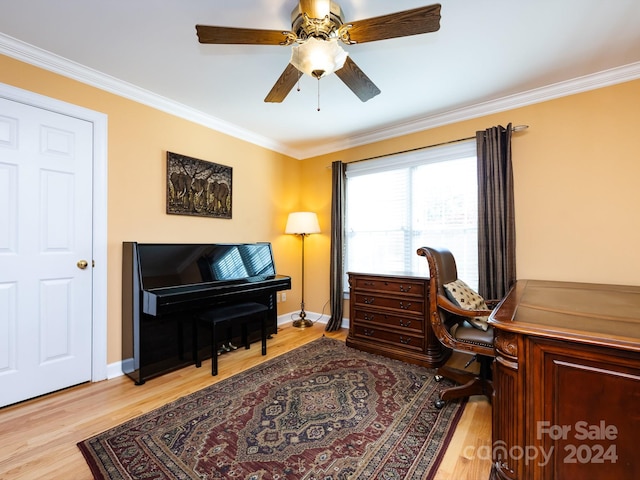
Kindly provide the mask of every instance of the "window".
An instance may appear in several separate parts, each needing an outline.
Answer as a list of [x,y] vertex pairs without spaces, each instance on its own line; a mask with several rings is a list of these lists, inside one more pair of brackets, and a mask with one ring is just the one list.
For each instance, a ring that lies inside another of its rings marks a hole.
[[410,152],[373,160],[347,164],[345,237],[346,245],[345,272],[382,273],[409,273],[428,276],[427,261],[415,253],[421,246],[444,246],[451,250],[456,259],[459,277],[475,289],[478,285],[477,250],[477,165],[475,140]]

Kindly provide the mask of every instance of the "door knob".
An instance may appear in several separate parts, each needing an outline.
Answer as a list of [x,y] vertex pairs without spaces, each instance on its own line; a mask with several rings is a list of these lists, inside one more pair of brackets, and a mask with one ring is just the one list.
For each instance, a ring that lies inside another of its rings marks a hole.
[[89,263],[85,260],[81,260],[77,262],[77,266],[79,269],[83,269],[83,270],[87,268],[88,264]]

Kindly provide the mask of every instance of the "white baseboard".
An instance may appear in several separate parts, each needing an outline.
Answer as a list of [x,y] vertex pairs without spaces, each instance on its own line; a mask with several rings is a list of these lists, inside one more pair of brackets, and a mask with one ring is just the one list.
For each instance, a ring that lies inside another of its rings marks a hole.
[[[325,324],[326,325],[330,319],[330,315],[325,315],[318,313],[306,311],[307,316],[305,317],[315,323]],[[279,315],[277,319],[277,325],[280,326],[286,323],[292,322],[298,315],[299,311],[295,311],[283,315]],[[349,319],[344,317],[343,317],[342,321],[341,328],[349,328]]]
[[124,375],[123,370],[123,364],[126,362],[131,362],[134,360],[132,359],[125,360],[113,363],[107,365],[107,379],[112,379]]

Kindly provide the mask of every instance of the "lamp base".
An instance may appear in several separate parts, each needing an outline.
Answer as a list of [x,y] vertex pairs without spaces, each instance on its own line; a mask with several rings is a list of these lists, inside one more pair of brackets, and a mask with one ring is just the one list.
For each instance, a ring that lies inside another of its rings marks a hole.
[[305,318],[300,318],[293,321],[292,326],[298,328],[305,328],[313,326],[313,322]]

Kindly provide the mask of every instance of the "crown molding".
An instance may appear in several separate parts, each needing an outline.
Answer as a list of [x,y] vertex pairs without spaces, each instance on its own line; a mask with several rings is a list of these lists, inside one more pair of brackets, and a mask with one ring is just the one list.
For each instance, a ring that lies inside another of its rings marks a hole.
[[80,82],[137,102],[154,108],[248,142],[296,158],[297,152],[268,138],[182,104],[171,100],[91,68],[72,61],[21,41],[0,32],[0,53],[24,62]]
[[322,155],[397,137],[449,124],[504,111],[640,78],[640,62],[607,70],[501,98],[382,128],[334,142],[324,142],[316,148],[302,149],[294,149],[248,130],[128,83],[98,71],[25,43],[7,35],[0,33],[0,53],[24,62],[157,109],[253,144],[299,159]]
[[640,78],[640,61],[623,66],[538,88],[501,98],[484,102],[469,106],[391,126],[368,132],[335,142],[329,142],[316,149],[310,149],[305,152],[306,158],[326,154],[422,131],[458,122],[518,108],[587,91],[630,81]]

